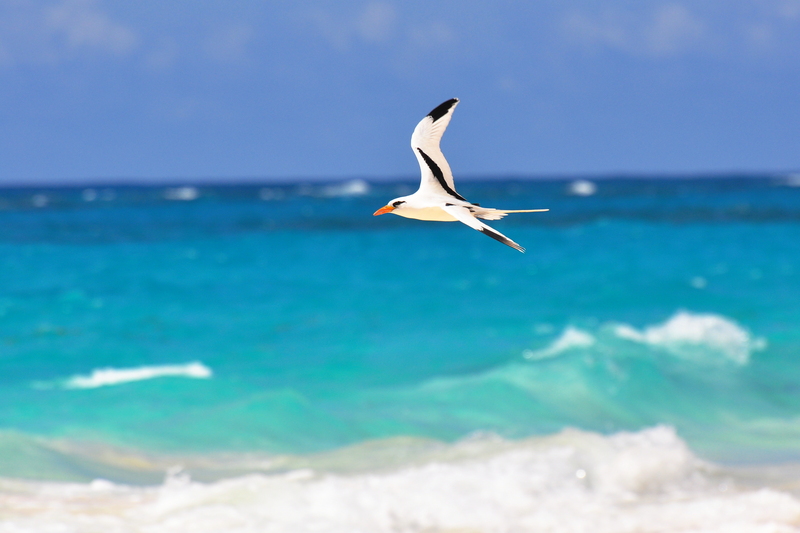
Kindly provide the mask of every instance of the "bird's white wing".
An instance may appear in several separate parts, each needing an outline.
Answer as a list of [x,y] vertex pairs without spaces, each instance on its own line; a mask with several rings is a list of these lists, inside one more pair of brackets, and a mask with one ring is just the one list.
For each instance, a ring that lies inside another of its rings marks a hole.
[[445,205],[442,209],[466,225],[494,239],[523,253],[525,252],[525,249],[517,243],[475,218],[468,207],[455,205]]
[[411,137],[411,146],[418,161],[421,169],[421,178],[420,191],[432,193],[445,194],[461,200],[467,201],[456,192],[451,169],[440,148],[440,140],[450,121],[455,108],[459,102],[458,98],[453,98],[439,105],[418,123]]

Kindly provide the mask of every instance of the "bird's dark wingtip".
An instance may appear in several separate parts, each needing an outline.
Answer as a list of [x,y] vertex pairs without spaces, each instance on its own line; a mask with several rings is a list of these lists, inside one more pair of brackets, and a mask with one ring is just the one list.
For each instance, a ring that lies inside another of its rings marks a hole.
[[459,102],[459,98],[452,98],[444,102],[432,110],[428,115],[435,122],[439,119],[446,115],[453,106]]
[[479,230],[484,234],[504,244],[521,252],[521,253],[525,253],[525,248],[497,232],[488,227],[484,227]]

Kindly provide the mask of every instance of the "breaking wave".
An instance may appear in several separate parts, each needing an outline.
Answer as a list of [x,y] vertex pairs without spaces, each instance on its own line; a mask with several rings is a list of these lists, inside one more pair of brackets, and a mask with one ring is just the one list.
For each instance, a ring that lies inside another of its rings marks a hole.
[[530,349],[523,351],[523,358],[530,360],[534,360],[545,359],[557,356],[565,352],[575,348],[585,348],[594,345],[596,341],[595,337],[586,332],[569,325],[558,338],[550,345],[543,349],[534,351]]
[[714,314],[696,314],[681,310],[662,324],[647,327],[641,331],[623,323],[614,327],[614,333],[621,338],[660,347],[678,357],[705,362],[714,360],[731,362],[737,365],[746,365],[749,361],[751,353],[766,348],[766,340],[762,338],[754,338],[749,331],[730,319]]
[[63,384],[63,388],[70,389],[87,389],[145,380],[161,377],[182,377],[200,379],[206,379],[212,376],[212,370],[200,362],[193,362],[182,365],[167,365],[145,366],[130,368],[105,368],[93,370],[91,374],[74,376],[66,380]]
[[731,363],[742,367],[748,363],[753,352],[767,348],[767,340],[761,337],[754,337],[749,330],[730,319],[720,315],[679,311],[663,323],[647,326],[641,330],[625,323],[607,324],[599,328],[594,334],[568,325],[559,337],[546,347],[538,350],[525,349],[522,356],[528,360],[538,360],[552,358],[572,350],[589,348],[599,344],[606,346],[613,344],[615,339],[630,341],[663,351],[670,355],[700,364],[717,363]]
[[[728,469],[699,460],[670,426],[658,426],[636,432],[622,432],[608,436],[570,429],[549,436],[510,441],[491,435],[479,435],[456,443],[375,441],[321,455],[283,461],[285,470],[268,472],[254,468],[249,474],[205,482],[192,481],[192,464],[162,468],[163,484],[152,486],[121,485],[101,478],[79,483],[38,482],[0,479],[0,500],[5,528],[10,531],[89,530],[101,524],[104,531],[268,531],[277,532],[324,531],[336,532],[455,531],[653,532],[658,531],[796,531],[800,501],[789,492],[764,487],[763,479],[749,480]],[[404,463],[392,467],[342,471],[324,466],[343,461],[357,462],[376,454],[386,457],[406,457]]]

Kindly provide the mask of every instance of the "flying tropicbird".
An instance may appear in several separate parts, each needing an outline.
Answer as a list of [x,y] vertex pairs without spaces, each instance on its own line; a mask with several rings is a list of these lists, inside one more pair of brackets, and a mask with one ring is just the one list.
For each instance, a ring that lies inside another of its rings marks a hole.
[[411,195],[396,198],[387,205],[377,210],[374,215],[391,213],[408,218],[430,221],[459,221],[484,234],[523,253],[525,249],[515,242],[477,219],[498,220],[510,213],[537,212],[549,211],[546,209],[520,210],[503,210],[481,207],[477,204],[471,203],[456,192],[452,172],[440,148],[440,140],[451,119],[454,110],[459,102],[458,98],[453,98],[436,107],[417,124],[411,138],[411,146],[421,168],[421,182],[418,191]]

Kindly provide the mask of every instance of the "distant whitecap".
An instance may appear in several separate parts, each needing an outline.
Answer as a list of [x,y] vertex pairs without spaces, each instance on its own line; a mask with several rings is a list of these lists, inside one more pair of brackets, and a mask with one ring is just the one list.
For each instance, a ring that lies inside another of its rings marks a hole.
[[800,173],[792,173],[787,175],[784,181],[784,185],[791,187],[800,187]]
[[259,199],[266,201],[280,200],[284,198],[284,194],[282,190],[278,188],[272,188],[264,187],[259,190]]
[[327,186],[322,189],[322,196],[337,197],[360,196],[368,194],[370,189],[369,185],[365,180],[357,179],[352,180],[337,184]]
[[31,202],[35,207],[40,208],[47,206],[49,202],[49,198],[44,194],[36,194],[32,197]]
[[199,196],[199,191],[196,187],[188,186],[183,187],[169,188],[164,191],[164,198],[168,200],[187,201],[191,201],[197,199]]
[[91,188],[89,188],[82,191],[82,199],[87,202],[91,202],[96,200],[98,196],[98,194],[96,190]]
[[573,195],[580,196],[589,196],[594,195],[597,191],[597,185],[591,181],[585,180],[577,180],[570,183],[568,187],[568,192]]

